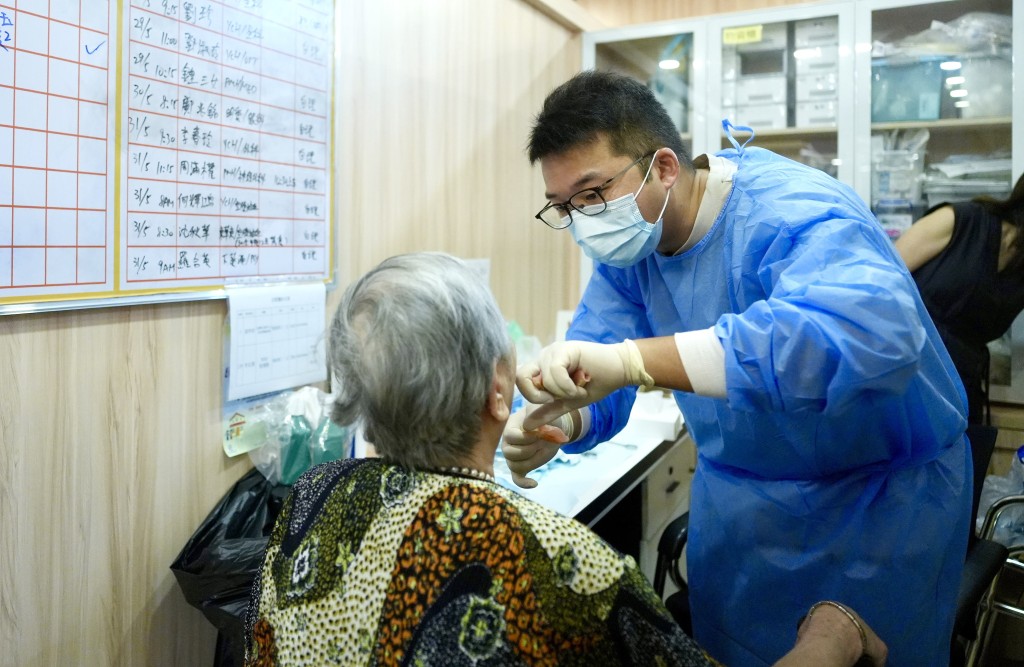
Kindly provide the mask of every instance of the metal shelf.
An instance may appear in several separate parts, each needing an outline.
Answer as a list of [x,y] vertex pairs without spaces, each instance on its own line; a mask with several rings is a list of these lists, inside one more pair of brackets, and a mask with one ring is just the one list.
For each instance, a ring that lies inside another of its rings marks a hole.
[[796,136],[801,137],[818,137],[832,135],[836,135],[838,131],[836,127],[824,126],[822,127],[799,127],[775,129],[765,129],[759,130],[755,128],[756,137],[761,139],[768,138],[787,138]]
[[911,129],[924,129],[940,131],[964,131],[998,129],[1009,128],[1011,124],[1011,117],[1007,116],[972,119],[942,119],[934,121],[910,121],[875,123],[870,124],[872,131],[881,131]]

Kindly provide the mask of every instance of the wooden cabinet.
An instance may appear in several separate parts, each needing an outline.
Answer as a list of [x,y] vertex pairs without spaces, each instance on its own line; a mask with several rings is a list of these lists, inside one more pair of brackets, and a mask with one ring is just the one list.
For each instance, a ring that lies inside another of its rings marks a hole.
[[1004,476],[1008,473],[1012,459],[1018,448],[1024,444],[1024,407],[998,405],[992,407],[992,424],[997,427],[999,431],[994,452],[989,465],[988,474]]

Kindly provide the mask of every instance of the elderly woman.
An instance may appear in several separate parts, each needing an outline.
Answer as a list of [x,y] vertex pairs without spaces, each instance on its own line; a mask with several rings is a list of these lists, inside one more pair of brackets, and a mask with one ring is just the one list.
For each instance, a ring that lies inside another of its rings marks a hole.
[[[548,510],[495,483],[492,470],[495,452],[509,416],[515,381],[515,353],[501,314],[486,287],[461,261],[443,254],[421,253],[389,258],[347,289],[330,328],[329,355],[338,392],[333,417],[339,424],[359,423],[381,458],[327,463],[310,470],[295,484],[272,533],[261,574],[256,579],[247,619],[246,662],[250,665],[502,665],[564,664],[707,665],[707,658],[677,627],[632,560],[616,552],[581,524]],[[826,604],[801,628],[801,644],[813,651],[809,660],[836,655],[841,661],[812,664],[853,664],[868,644],[876,656],[885,649],[869,629],[862,642],[859,618]]]

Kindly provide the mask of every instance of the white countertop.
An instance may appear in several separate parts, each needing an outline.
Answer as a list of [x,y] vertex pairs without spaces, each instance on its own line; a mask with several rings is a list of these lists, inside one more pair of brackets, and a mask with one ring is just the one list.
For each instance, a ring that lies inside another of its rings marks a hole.
[[[566,516],[574,517],[633,469],[641,465],[650,454],[666,441],[675,441],[682,432],[682,418],[674,401],[660,392],[647,392],[639,395],[627,426],[615,437],[581,454],[568,454],[561,452],[547,465],[529,475],[539,483],[534,489],[523,489],[513,483],[506,462],[499,449],[495,462],[495,476],[502,485]],[[629,488],[640,482],[656,461],[651,461]]]

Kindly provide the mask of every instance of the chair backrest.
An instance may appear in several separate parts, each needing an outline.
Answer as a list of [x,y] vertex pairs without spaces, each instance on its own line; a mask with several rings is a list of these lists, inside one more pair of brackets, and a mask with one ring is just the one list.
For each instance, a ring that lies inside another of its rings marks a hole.
[[990,460],[994,450],[998,432],[997,428],[989,425],[981,424],[969,424],[966,433],[970,443],[973,465],[973,485],[972,508],[970,529],[971,541],[973,541],[975,532],[974,527],[979,507],[980,498]]
[[982,600],[1005,561],[1007,550],[1003,545],[976,536],[974,529],[982,490],[990,459],[994,449],[998,431],[995,427],[981,424],[970,424],[967,429],[966,434],[970,442],[973,467],[973,486],[972,509],[966,558],[959,587],[953,635],[951,643],[950,667],[960,667],[966,663],[967,647],[978,638],[977,619]]

